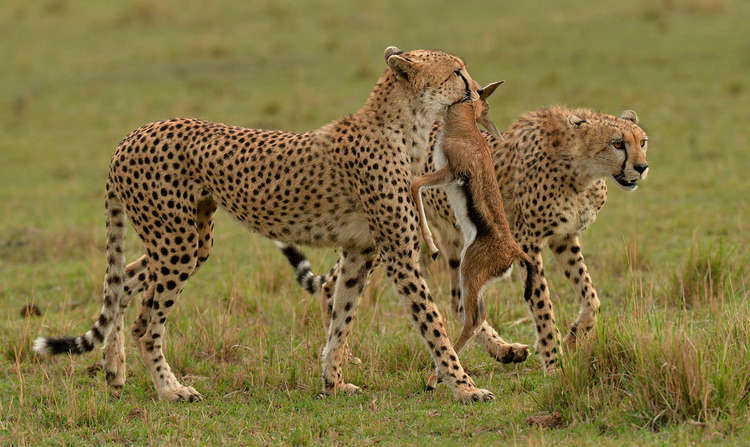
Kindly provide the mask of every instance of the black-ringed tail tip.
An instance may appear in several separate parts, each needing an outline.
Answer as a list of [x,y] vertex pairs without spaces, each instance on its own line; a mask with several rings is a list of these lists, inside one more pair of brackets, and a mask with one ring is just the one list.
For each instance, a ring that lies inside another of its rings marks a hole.
[[305,290],[311,294],[315,294],[319,292],[323,284],[327,279],[327,275],[317,275],[312,271],[310,263],[306,257],[297,247],[278,241],[273,242],[278,247],[294,269],[297,282]]
[[40,355],[47,356],[67,353],[74,354],[82,354],[92,351],[96,346],[101,344],[101,341],[94,340],[94,334],[89,331],[84,336],[76,337],[63,337],[59,338],[43,337],[39,337],[34,341],[33,350]]

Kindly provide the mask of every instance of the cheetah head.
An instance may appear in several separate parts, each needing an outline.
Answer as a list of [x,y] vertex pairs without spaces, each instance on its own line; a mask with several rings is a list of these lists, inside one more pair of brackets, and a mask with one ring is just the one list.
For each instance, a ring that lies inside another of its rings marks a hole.
[[401,83],[420,104],[417,106],[428,107],[435,107],[443,112],[451,104],[477,96],[476,89],[477,85],[470,76],[462,60],[455,56],[440,51],[426,50],[415,50],[404,52],[395,47],[387,47],[384,54],[387,65],[397,78],[397,82]]
[[583,169],[593,178],[602,178],[610,175],[623,190],[634,191],[638,185],[638,181],[646,178],[648,173],[648,165],[646,159],[646,154],[648,143],[648,138],[645,132],[638,124],[638,118],[635,112],[631,110],[626,110],[618,117],[607,115],[594,117],[590,120],[584,119],[573,113],[568,118],[568,125],[578,133],[583,140],[585,165]]

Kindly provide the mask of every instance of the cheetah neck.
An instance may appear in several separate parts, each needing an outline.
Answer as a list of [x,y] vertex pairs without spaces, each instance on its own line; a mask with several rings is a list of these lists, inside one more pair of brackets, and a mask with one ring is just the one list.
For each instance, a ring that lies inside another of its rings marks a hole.
[[574,154],[582,152],[577,146],[579,143],[575,141],[571,145],[553,150],[548,149],[554,147],[548,136],[535,134],[528,129],[508,133],[506,141],[499,141],[495,143],[492,151],[497,172],[504,172],[503,166],[509,166],[515,173],[516,179],[554,177],[553,182],[537,182],[538,187],[542,188],[554,185],[555,190],[566,195],[574,195],[579,194],[587,190],[603,177],[590,171],[585,166],[581,166]]
[[412,170],[416,172],[417,168],[423,165],[428,156],[428,149],[431,130],[434,122],[443,120],[448,106],[435,102],[429,93],[425,93],[416,98],[407,89],[388,69],[379,80],[364,106],[353,117],[373,124],[384,136],[393,148],[398,148],[409,157]]
[[549,168],[550,172],[556,173],[559,179],[558,188],[563,192],[574,195],[582,193],[587,190],[599,180],[603,177],[596,173],[590,172],[585,165],[582,167],[575,157],[567,155],[549,156]]

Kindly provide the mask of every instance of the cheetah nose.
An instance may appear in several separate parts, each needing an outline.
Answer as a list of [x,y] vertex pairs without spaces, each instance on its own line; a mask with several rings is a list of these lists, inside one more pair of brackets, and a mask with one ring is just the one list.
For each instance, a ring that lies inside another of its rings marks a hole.
[[633,167],[642,177],[648,168],[648,164],[644,163],[642,164],[635,164]]

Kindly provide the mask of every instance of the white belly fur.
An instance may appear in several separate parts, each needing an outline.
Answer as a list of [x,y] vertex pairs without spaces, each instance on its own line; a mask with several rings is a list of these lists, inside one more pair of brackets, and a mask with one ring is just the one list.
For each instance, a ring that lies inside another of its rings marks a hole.
[[445,186],[445,190],[449,204],[453,210],[456,222],[460,229],[463,237],[463,246],[460,257],[459,278],[459,288],[462,300],[466,294],[462,268],[465,255],[468,248],[475,240],[477,235],[477,229],[470,219],[468,213],[468,204],[460,181],[454,181]]

